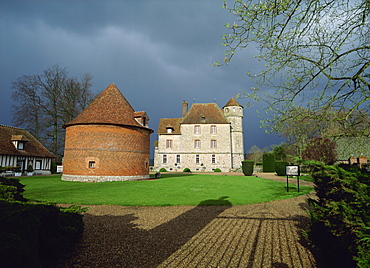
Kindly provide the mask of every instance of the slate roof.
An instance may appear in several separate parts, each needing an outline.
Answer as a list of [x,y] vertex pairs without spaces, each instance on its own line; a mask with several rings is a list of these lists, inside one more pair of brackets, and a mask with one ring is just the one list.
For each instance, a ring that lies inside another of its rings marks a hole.
[[227,120],[222,111],[218,106],[216,103],[197,103],[193,104],[188,112],[183,119],[181,123],[184,124],[229,124],[228,120]]
[[62,127],[65,128],[72,125],[91,124],[105,124],[120,125],[133,126],[147,129],[153,132],[150,128],[143,126],[134,119],[137,114],[126,99],[115,85],[111,84],[99,95],[92,101],[88,107],[84,110],[74,119]]
[[[49,152],[35,137],[30,134],[27,130],[10,126],[0,125],[0,154],[3,155],[31,156],[44,157],[55,158],[56,156]],[[12,140],[25,141],[24,150],[18,150],[13,144]]]
[[237,106],[244,107],[238,103],[234,98],[233,96],[224,107],[231,106]]
[[[182,118],[161,118],[159,124],[157,133],[160,134],[181,134],[180,129],[180,124],[182,120]],[[172,133],[167,133],[167,128],[169,127],[173,129]]]

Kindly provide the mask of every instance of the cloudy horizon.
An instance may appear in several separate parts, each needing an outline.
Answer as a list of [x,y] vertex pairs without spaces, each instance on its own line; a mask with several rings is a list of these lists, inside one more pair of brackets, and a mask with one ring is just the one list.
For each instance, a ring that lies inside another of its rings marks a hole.
[[[70,77],[79,77],[86,73],[91,73],[93,85],[92,91],[97,93],[102,91],[112,83],[117,86],[136,111],[146,111],[150,119],[149,126],[156,132],[151,135],[152,144],[157,138],[156,133],[159,119],[181,117],[181,101],[201,103],[215,102],[222,108],[230,98],[255,86],[246,74],[250,70],[256,71],[261,69],[261,64],[252,56],[257,52],[251,48],[241,51],[228,66],[216,67],[210,66],[216,61],[222,61],[225,47],[221,45],[223,35],[229,32],[224,25],[228,22],[233,23],[235,19],[228,11],[222,8],[223,0],[181,1],[112,1],[46,1],[42,0],[26,1],[14,1],[2,0],[0,4],[1,39],[0,48],[0,86],[1,124],[11,125],[11,85],[21,75],[37,75],[54,65],[68,69]],[[263,148],[284,141],[275,135],[265,134],[261,128],[255,107],[244,109],[244,129],[245,153],[253,145]],[[248,100],[238,99],[239,104],[246,104]]]

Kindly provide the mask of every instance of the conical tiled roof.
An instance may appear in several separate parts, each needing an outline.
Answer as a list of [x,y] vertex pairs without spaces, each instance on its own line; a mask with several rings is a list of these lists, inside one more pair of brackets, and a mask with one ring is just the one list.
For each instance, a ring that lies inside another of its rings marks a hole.
[[139,127],[143,127],[134,119],[134,115],[135,111],[119,90],[114,84],[110,84],[95,100],[93,100],[87,108],[80,113],[75,119],[68,123],[63,126],[65,128],[72,125],[83,124],[103,124],[126,125],[135,126]]
[[233,96],[224,107],[231,106],[237,106],[244,107],[238,103],[234,98]]

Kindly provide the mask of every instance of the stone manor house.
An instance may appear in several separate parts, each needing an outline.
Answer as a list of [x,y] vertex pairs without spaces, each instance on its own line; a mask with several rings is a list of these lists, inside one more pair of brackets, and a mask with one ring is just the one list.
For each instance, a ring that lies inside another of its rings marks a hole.
[[198,171],[211,172],[218,168],[223,172],[236,171],[241,168],[241,161],[244,160],[243,127],[242,123],[243,115],[243,107],[232,97],[221,110],[216,103],[194,103],[188,111],[188,102],[182,102],[182,118],[162,118],[159,123],[158,130],[158,141],[155,142],[154,159],[154,170],[159,170],[164,167],[167,171],[183,171],[186,167],[195,172]]

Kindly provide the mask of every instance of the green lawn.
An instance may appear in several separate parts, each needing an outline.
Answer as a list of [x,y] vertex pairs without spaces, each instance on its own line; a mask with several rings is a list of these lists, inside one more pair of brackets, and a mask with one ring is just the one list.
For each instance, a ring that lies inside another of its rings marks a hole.
[[310,187],[300,186],[300,191],[298,194],[296,185],[289,184],[289,192],[286,192],[286,183],[278,182],[261,178],[253,177],[214,175],[190,174],[178,173],[180,174],[162,174],[161,179],[156,179],[141,181],[109,182],[92,183],[76,182],[67,182],[60,179],[61,175],[43,176],[21,177],[20,182],[26,186],[24,196],[30,200],[39,201],[48,201],[56,203],[60,203],[86,205],[99,205],[103,204],[116,205],[138,206],[195,205],[224,205],[228,204],[237,205],[265,202],[282,199],[286,199],[309,193],[313,189]]

